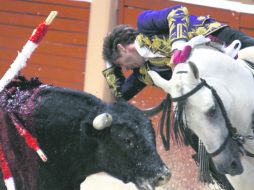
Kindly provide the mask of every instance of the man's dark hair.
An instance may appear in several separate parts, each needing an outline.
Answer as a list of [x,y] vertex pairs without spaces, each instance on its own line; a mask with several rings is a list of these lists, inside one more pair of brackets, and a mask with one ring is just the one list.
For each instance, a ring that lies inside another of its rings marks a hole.
[[108,63],[114,64],[115,60],[120,56],[117,48],[117,44],[127,45],[133,43],[134,43],[135,39],[138,34],[138,31],[132,27],[128,25],[118,25],[104,38],[103,51],[103,58],[104,60],[110,62]]

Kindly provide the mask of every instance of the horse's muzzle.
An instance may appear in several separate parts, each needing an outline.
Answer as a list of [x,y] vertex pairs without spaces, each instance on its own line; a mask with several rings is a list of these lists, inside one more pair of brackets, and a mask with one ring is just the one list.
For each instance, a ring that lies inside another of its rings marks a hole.
[[233,176],[242,174],[243,170],[243,167],[240,161],[238,160],[232,160],[230,164],[230,166],[228,172],[229,175]]

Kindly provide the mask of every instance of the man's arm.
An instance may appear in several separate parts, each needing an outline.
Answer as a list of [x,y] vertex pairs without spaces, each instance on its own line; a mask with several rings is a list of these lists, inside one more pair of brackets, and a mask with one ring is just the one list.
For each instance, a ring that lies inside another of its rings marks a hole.
[[188,34],[189,16],[187,8],[181,5],[171,7],[160,10],[147,10],[141,13],[138,17],[137,23],[138,29],[138,31],[144,34],[149,36],[154,35],[165,34],[169,34],[169,38],[171,39],[171,43],[172,43],[177,40],[183,40],[187,41],[188,39]]
[[136,72],[134,72],[126,79],[123,74],[121,68],[114,66],[112,67],[107,69],[103,71],[102,72],[113,94],[116,98],[118,100],[122,99],[127,100],[131,99],[134,96],[143,89],[146,85],[147,84],[145,84],[139,80]]

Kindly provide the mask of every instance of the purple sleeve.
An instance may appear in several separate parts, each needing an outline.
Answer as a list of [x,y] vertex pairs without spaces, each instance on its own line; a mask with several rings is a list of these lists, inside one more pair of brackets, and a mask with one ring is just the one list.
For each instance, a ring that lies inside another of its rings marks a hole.
[[162,34],[166,32],[168,33],[168,29],[169,29],[167,17],[170,12],[175,9],[182,7],[182,5],[177,5],[172,7],[171,7],[160,10],[148,10],[144,11],[138,16],[137,23],[138,28],[139,32],[140,32],[147,35]]

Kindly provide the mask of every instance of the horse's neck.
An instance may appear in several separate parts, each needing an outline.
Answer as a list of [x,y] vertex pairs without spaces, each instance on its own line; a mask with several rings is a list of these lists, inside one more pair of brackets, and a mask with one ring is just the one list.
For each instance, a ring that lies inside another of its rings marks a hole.
[[205,79],[208,83],[210,85],[214,87],[218,93],[221,97],[226,90],[228,95],[229,94],[232,99],[230,105],[232,122],[235,127],[242,127],[238,129],[243,133],[249,133],[250,131],[251,120],[254,106],[254,87],[253,76],[249,69],[244,66],[245,65],[240,64],[235,60],[213,49],[200,48],[195,51],[194,52],[191,58],[193,62],[197,65],[200,73],[200,77]]
[[198,50],[193,53],[192,57],[200,72],[201,77],[209,77],[223,79],[225,82],[233,80],[238,79],[235,81],[242,81],[237,77],[245,76],[244,78],[248,80],[245,75],[250,76],[250,72],[249,71],[243,64],[239,64],[235,59],[233,59],[227,55],[222,53],[217,50],[213,48],[199,48]]
[[229,90],[237,97],[238,95],[241,100],[244,94],[245,99],[247,98],[245,92],[248,91],[248,94],[252,94],[254,97],[254,90],[251,90],[251,88],[254,84],[253,80],[253,76],[250,70],[245,66],[237,61],[222,53],[218,51],[211,48],[207,49],[200,49],[195,53],[194,53],[192,57],[200,72],[200,77],[212,81],[219,81],[229,88]]

